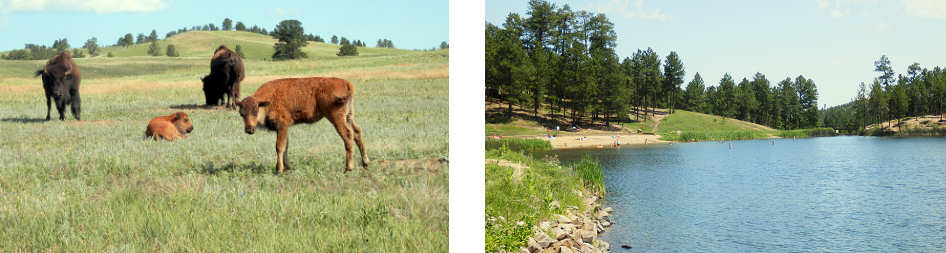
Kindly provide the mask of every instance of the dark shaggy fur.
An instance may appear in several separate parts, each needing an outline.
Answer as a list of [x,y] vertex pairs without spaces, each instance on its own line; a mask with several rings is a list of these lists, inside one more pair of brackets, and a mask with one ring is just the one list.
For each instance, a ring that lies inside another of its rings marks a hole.
[[201,79],[203,83],[203,89],[205,96],[206,105],[217,105],[223,103],[229,108],[235,108],[235,104],[239,99],[240,83],[244,78],[244,66],[239,55],[222,44],[214,51],[214,55],[211,60],[210,67],[211,73]]
[[[360,127],[354,121],[353,97],[354,87],[350,82],[337,78],[310,77],[312,78],[295,78],[279,79],[265,83],[252,95],[237,103],[244,121],[246,133],[253,134],[260,120],[268,128],[277,132],[276,148],[277,162],[276,172],[280,173],[289,168],[287,152],[289,126],[300,123],[314,123],[325,117],[331,122],[344,142],[346,153],[346,164],[345,173],[352,170],[353,141],[358,146],[362,159],[362,166],[367,167],[368,163]],[[258,115],[261,111],[262,107],[265,115]]]
[[58,55],[48,60],[44,68],[36,71],[34,76],[42,76],[43,83],[47,104],[47,113],[46,120],[50,120],[51,99],[55,101],[60,120],[65,120],[64,111],[66,105],[71,105],[71,110],[72,114],[76,120],[81,120],[81,109],[80,102],[79,87],[81,76],[79,69],[68,52],[63,52]]

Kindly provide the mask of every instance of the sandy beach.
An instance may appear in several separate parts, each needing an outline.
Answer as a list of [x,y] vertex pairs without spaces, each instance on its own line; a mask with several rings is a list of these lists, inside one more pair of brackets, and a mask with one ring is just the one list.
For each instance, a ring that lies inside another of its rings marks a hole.
[[613,148],[618,141],[619,141],[622,146],[629,145],[639,145],[663,143],[669,143],[669,141],[657,140],[661,137],[658,135],[648,135],[632,134],[630,135],[577,135],[561,136],[550,139],[546,137],[542,137],[542,139],[549,140],[554,149],[581,148]]

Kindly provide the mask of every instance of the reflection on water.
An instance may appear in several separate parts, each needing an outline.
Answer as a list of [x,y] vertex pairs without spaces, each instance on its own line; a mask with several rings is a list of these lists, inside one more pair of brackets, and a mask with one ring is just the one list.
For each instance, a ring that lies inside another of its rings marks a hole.
[[941,251],[946,249],[946,138],[831,137],[791,140],[751,140],[720,144],[711,142],[608,149],[552,151],[564,161],[576,160],[587,154],[602,162],[608,192],[606,205],[614,207],[616,224],[604,237],[617,251],[622,244],[632,245],[632,252],[667,252],[848,251]]

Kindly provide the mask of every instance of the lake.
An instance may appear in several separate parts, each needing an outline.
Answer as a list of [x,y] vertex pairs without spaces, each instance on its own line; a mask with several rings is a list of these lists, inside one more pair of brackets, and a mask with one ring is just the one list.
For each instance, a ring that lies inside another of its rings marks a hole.
[[[601,160],[608,192],[605,205],[616,209],[612,218],[616,223],[603,237],[618,252],[767,252],[798,251],[809,252],[840,251],[925,252],[946,250],[946,138],[905,138],[844,136],[800,139],[754,140],[720,143],[710,142],[624,147],[620,149],[568,150],[552,151],[565,163],[588,155]],[[631,250],[620,249],[623,244],[632,246]]]

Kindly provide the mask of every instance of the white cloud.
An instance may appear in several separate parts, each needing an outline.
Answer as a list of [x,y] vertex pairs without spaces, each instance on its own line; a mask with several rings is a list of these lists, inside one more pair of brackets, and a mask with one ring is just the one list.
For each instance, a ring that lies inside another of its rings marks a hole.
[[938,0],[904,0],[904,6],[908,14],[919,17],[923,18],[940,19],[946,19],[946,1]]
[[606,2],[590,3],[590,8],[597,12],[606,13],[615,13],[624,18],[631,18],[648,19],[662,21],[666,21],[669,17],[659,9],[655,9],[651,11],[645,11],[643,6],[645,1],[641,0],[636,0],[632,2],[629,0],[609,0]]
[[[816,3],[819,9],[826,9],[832,18],[837,19],[843,18],[851,15],[853,9],[854,9],[866,1],[864,0],[815,0]],[[872,4],[878,4],[878,1],[873,1]]]
[[879,32],[884,32],[888,30],[889,28],[889,24],[885,23],[880,23],[875,26],[875,30]]
[[278,8],[278,7],[271,11],[270,10],[270,15],[275,16],[281,17],[290,16],[295,16],[299,14],[299,13],[298,9],[294,9]]
[[831,13],[832,18],[838,19],[849,15],[850,11],[848,10],[843,10],[845,11],[839,10],[832,10]]
[[22,11],[45,11],[49,10],[70,11],[105,13],[128,12],[149,12],[167,9],[167,3],[161,0],[0,0],[0,12],[8,13]]

